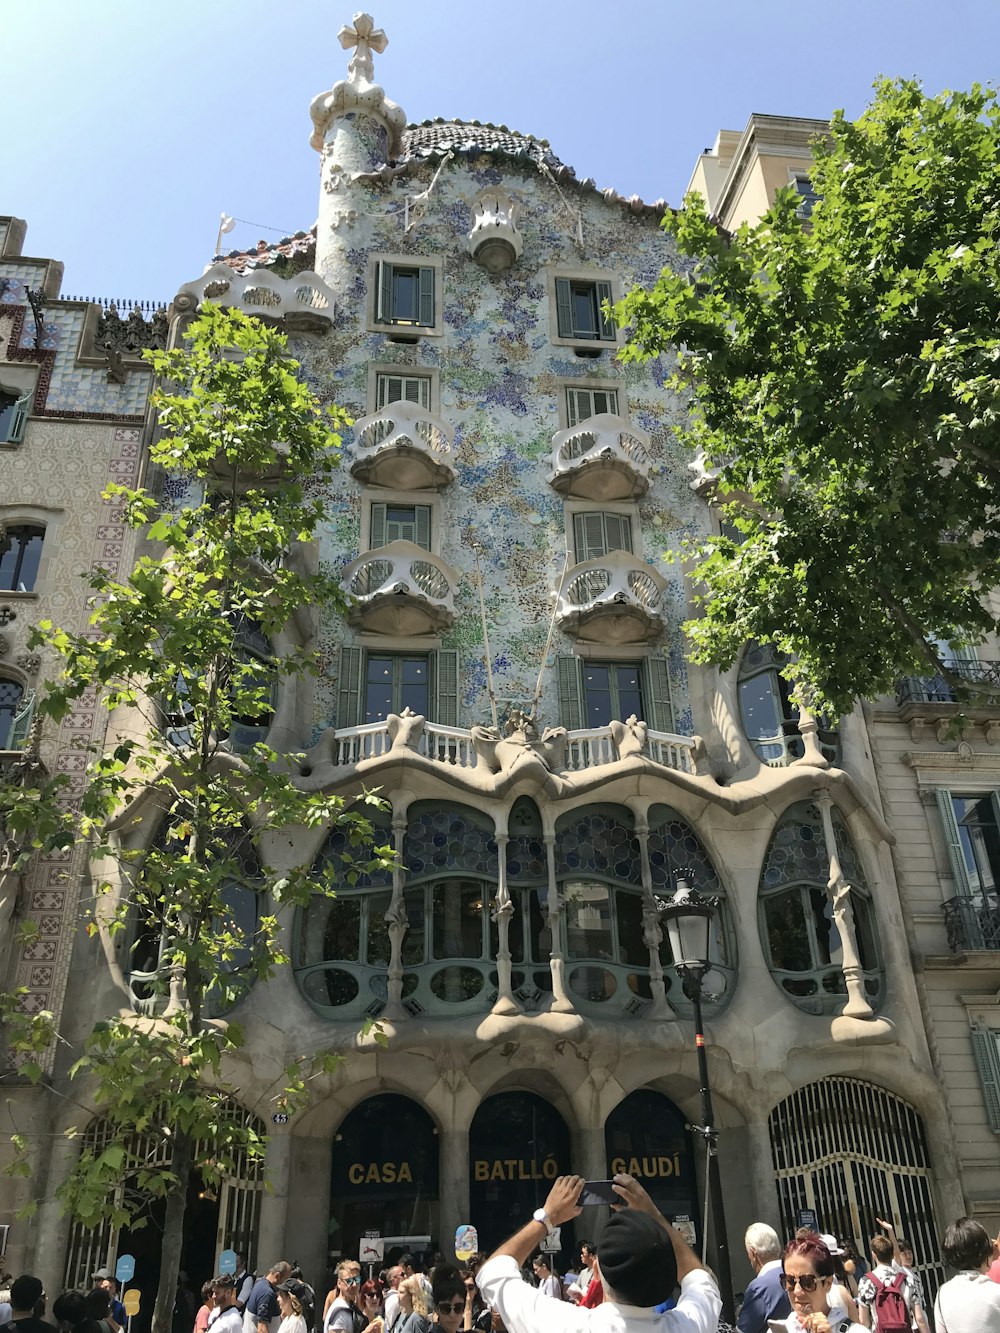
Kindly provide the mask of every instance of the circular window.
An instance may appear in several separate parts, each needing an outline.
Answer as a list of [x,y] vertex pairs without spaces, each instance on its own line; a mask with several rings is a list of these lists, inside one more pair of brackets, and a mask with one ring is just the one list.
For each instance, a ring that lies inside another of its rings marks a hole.
[[303,989],[306,997],[314,1003],[324,1006],[338,1007],[349,1003],[355,999],[360,991],[357,978],[350,973],[341,969],[331,968],[312,972],[305,978]]
[[591,1002],[600,1003],[612,998],[617,988],[616,978],[608,969],[584,966],[575,968],[569,977],[570,988],[579,996]]
[[483,989],[485,982],[484,975],[474,968],[453,965],[442,969],[435,973],[430,982],[431,991],[437,998],[449,1003],[460,1003],[475,998]]

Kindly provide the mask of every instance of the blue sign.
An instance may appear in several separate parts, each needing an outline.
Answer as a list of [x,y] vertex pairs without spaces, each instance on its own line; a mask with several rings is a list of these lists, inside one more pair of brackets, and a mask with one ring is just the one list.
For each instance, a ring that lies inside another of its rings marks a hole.
[[231,1249],[227,1249],[222,1252],[219,1260],[218,1271],[220,1274],[235,1274],[237,1270],[237,1265],[238,1257],[235,1251]]
[[121,1284],[129,1282],[133,1277],[135,1272],[136,1262],[134,1256],[127,1254],[123,1254],[118,1257],[115,1270],[115,1278]]
[[806,1208],[808,1209],[799,1209],[797,1213],[797,1223],[798,1227],[807,1227],[818,1232],[818,1217],[815,1210]]

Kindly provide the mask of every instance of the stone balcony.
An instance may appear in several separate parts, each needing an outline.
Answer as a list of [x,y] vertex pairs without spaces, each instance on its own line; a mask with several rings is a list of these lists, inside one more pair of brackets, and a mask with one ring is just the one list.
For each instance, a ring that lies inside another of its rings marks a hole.
[[[487,728],[462,728],[443,725],[406,713],[375,723],[324,732],[310,756],[308,766],[313,772],[324,763],[340,769],[411,752],[436,765],[462,770],[502,770],[511,758],[500,748],[504,743]],[[602,768],[628,758],[643,757],[666,769],[694,775],[696,768],[697,738],[651,730],[631,719],[597,728],[547,733],[536,742],[514,742],[525,748],[535,748],[543,755],[547,771],[570,775]]]
[[358,420],[354,428],[354,440],[347,450],[352,475],[363,484],[401,490],[441,490],[454,480],[455,472],[450,460],[453,435],[442,422],[416,403],[398,401]]
[[644,495],[648,490],[651,461],[649,436],[626,419],[612,414],[600,414],[587,418],[573,427],[556,432],[553,438],[553,471],[549,480],[554,489],[566,498],[600,501],[633,501]]
[[962,741],[969,741],[979,732],[990,745],[1000,742],[1000,662],[961,658],[945,658],[942,663],[952,675],[975,684],[987,684],[997,690],[995,697],[962,691],[942,676],[903,677],[896,684],[896,702],[900,719],[909,724],[911,738],[916,744],[934,737],[941,744],[954,742],[957,727]]
[[348,616],[350,625],[370,632],[398,636],[414,636],[435,634],[451,626],[455,620],[454,597],[458,581],[457,573],[441,558],[410,542],[399,540],[361,555],[345,568],[342,587],[354,601]]
[[598,558],[572,566],[566,573],[557,598],[557,619],[562,630],[579,640],[610,645],[648,644],[658,638],[664,627],[663,593],[667,583],[656,571],[633,555],[619,550]]
[[319,275],[311,271],[304,271],[285,279],[263,270],[240,274],[227,264],[219,262],[208,267],[199,279],[181,286],[172,304],[176,315],[193,314],[205,299],[223,307],[236,307],[269,323],[284,321],[288,328],[323,333],[331,327],[335,314],[335,295]]

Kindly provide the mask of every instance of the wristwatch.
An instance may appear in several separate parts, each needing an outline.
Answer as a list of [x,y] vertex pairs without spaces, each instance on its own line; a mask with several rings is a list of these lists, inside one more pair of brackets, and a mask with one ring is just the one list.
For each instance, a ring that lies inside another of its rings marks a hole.
[[543,1225],[546,1229],[547,1235],[551,1235],[555,1228],[544,1208],[539,1207],[533,1212],[532,1216],[533,1220]]

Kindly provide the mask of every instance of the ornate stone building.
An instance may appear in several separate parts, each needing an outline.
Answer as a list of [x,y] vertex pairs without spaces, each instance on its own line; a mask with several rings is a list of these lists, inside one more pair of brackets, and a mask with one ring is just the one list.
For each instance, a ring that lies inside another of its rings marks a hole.
[[[799,1208],[815,1207],[825,1228],[863,1243],[875,1213],[891,1213],[912,1235],[933,1282],[940,1223],[963,1209],[951,1123],[925,1027],[925,983],[915,972],[868,714],[860,707],[833,732],[790,709],[779,660],[753,644],[730,673],[687,666],[680,629],[690,592],[667,553],[716,522],[673,432],[687,406],[664,386],[670,364],[622,365],[603,304],[681,261],[657,223],[665,208],[578,181],[545,141],[498,126],[439,121],[410,125],[373,79],[383,36],[361,15],[341,39],[353,51],[347,77],[311,104],[320,178],[318,225],[272,248],[222,256],[173,301],[175,334],[205,296],[281,321],[309,384],[356,416],[316,560],[339,575],[354,601],[347,619],[287,627],[287,643],[319,648],[323,677],[287,681],[275,702],[269,744],[306,753],[302,784],[350,795],[376,786],[391,804],[384,831],[402,857],[395,876],[366,878],[284,924],[294,965],[249,994],[236,1011],[249,1036],[245,1062],[230,1072],[242,1113],[270,1123],[274,1088],[287,1059],[305,1050],[338,1049],[348,1057],[305,1115],[268,1128],[267,1193],[250,1173],[192,1204],[185,1269],[200,1279],[230,1243],[261,1259],[294,1254],[314,1277],[370,1230],[447,1250],[456,1225],[471,1220],[489,1246],[533,1208],[556,1171],[603,1178],[623,1164],[643,1177],[665,1210],[703,1230],[704,1155],[687,1126],[699,1116],[690,1006],[674,974],[658,911],[679,876],[720,897],[707,1036],[737,1287],[746,1280],[739,1239],[758,1217],[793,1229]],[[2,505],[66,507],[54,454],[79,434],[88,497],[127,455],[138,469],[145,378],[81,360],[67,321],[97,317],[67,306],[63,374],[130,403],[134,441],[99,421],[49,423],[37,393],[20,451],[0,456]],[[72,1227],[50,1200],[76,1148],[59,1137],[77,1110],[41,1092],[30,1102],[39,1127],[39,1214],[12,1231],[11,1254],[37,1255],[51,1290],[130,1248],[142,1288],[155,1286],[155,1241]],[[50,992],[22,958],[13,973],[66,1012],[77,1037],[104,1011],[142,1007],[144,977],[129,943],[73,938],[74,886],[48,891],[42,866],[33,893],[53,893]],[[55,619],[83,614],[71,582],[112,520],[82,500],[75,548],[45,538],[44,558],[66,562]],[[23,394],[25,296],[15,287],[0,388]],[[357,1035],[366,1016],[380,1019],[388,1046]],[[320,860],[338,849],[318,831],[306,850]],[[576,1236],[600,1229],[600,1215],[579,1222]],[[0,591],[0,609],[28,595]]]

